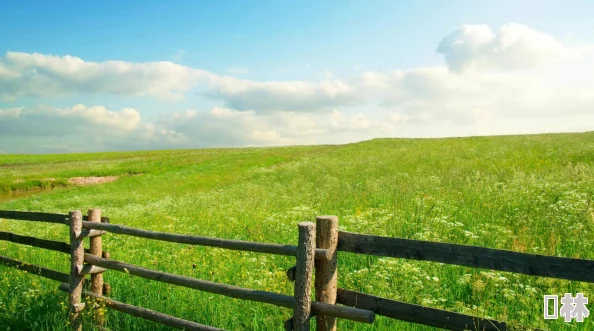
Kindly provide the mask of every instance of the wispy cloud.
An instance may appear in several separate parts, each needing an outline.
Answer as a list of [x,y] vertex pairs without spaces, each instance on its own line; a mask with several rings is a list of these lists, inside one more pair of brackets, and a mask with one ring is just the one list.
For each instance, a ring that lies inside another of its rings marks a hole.
[[180,62],[185,54],[185,50],[181,49],[178,49],[172,57],[171,57],[174,62]]

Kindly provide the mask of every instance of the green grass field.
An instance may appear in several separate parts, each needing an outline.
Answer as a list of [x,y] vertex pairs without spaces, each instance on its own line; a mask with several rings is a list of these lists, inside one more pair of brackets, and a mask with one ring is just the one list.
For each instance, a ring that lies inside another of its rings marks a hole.
[[[74,209],[100,208],[113,223],[151,230],[296,245],[297,223],[324,214],[338,215],[341,229],[353,232],[465,244],[565,257],[594,259],[594,131],[590,133],[436,139],[377,139],[349,145],[269,148],[186,150],[62,155],[0,155],[0,209],[65,213]],[[542,295],[582,292],[594,302],[594,285],[439,264],[339,253],[339,286],[398,300],[552,330],[594,330],[594,315],[583,323],[542,320]],[[155,269],[228,284],[292,295],[292,284],[286,279],[285,270],[294,264],[293,258],[143,240],[139,238],[108,234],[103,241],[112,258]],[[292,315],[287,309],[198,292],[109,271],[104,276],[112,286],[114,299],[229,330],[281,330],[283,321]],[[0,330],[67,330],[66,294],[58,291],[56,283],[0,265]],[[0,241],[0,254],[67,272],[69,264],[67,255]],[[0,220],[0,230],[67,242],[68,230],[64,225]],[[373,325],[339,321],[340,330],[430,330],[434,329],[378,317]],[[116,330],[167,330],[158,325],[109,310],[107,326]],[[119,175],[118,181],[94,186],[65,187],[69,177]],[[8,196],[11,190],[53,186],[59,187],[25,196]],[[50,185],[43,178],[56,178]]]

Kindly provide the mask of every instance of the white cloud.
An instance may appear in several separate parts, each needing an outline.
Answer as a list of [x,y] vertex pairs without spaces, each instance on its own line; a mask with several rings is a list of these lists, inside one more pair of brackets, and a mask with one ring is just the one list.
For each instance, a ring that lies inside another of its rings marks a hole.
[[282,81],[260,82],[239,79],[227,76],[211,76],[206,94],[212,98],[224,100],[227,107],[240,110],[254,110],[258,112],[283,111],[292,111],[307,112],[321,110],[331,111],[333,107],[358,103],[355,88],[340,80],[327,80],[317,83],[298,81]]
[[323,81],[254,81],[221,75],[168,62],[134,63],[117,61],[89,62],[70,56],[58,57],[38,54],[8,53],[0,62],[0,97],[16,99],[27,96],[47,97],[74,94],[112,94],[124,96],[179,97],[196,92],[221,102],[219,106],[205,111],[198,103],[194,109],[169,112],[151,124],[143,121],[138,110],[127,108],[116,111],[99,106],[90,107],[79,105],[64,109],[12,107],[0,110],[0,150],[11,150],[15,136],[52,137],[64,145],[62,138],[74,131],[90,127],[115,133],[109,136],[89,133],[95,145],[107,149],[274,145],[349,142],[381,136],[413,136],[426,137],[456,135],[569,131],[594,129],[588,121],[594,117],[594,45],[565,46],[551,36],[517,24],[508,24],[493,32],[488,26],[463,26],[442,39],[437,49],[444,55],[446,65],[380,72],[365,71],[348,80],[337,79],[328,73]]
[[76,94],[106,94],[126,96],[154,96],[164,98],[179,98],[202,77],[209,75],[206,71],[195,69],[165,61],[161,62],[134,63],[121,61],[87,62],[77,57],[69,56],[53,56],[49,55],[8,52],[0,61],[0,98],[7,99],[16,99],[29,96],[46,97],[52,97]]
[[25,107],[0,109],[0,150],[15,153],[30,152],[69,152],[111,150],[170,148],[180,147],[184,136],[172,129],[141,121],[141,114],[134,108],[125,108],[118,110],[109,110],[102,106],[87,106],[79,104],[74,106],[65,108],[57,108],[49,106]]
[[456,71],[487,68],[500,69],[511,69],[532,68],[559,60],[566,59],[571,56],[572,50],[564,46],[551,36],[520,24],[505,24],[496,34],[486,25],[466,25],[459,28],[442,39],[437,49],[439,53],[444,54],[447,63],[451,70]]
[[108,110],[104,107],[100,106],[87,107],[81,104],[79,104],[69,109],[62,110],[60,115],[63,117],[79,117],[86,120],[91,124],[102,126],[110,127],[115,129],[128,131],[133,130],[136,128],[140,121],[140,113],[136,110],[132,108],[125,108],[117,112]]
[[375,122],[369,119],[363,114],[356,114],[349,116],[347,116],[342,112],[336,109],[335,108],[329,116],[331,127],[336,131],[359,131],[363,132],[378,131],[384,130],[388,127],[384,123],[380,122]]
[[206,111],[202,111],[193,109],[174,113],[167,117],[162,118],[157,124],[161,127],[168,128],[183,135],[179,142],[185,147],[226,146],[260,146],[275,145],[308,144],[348,141],[353,141],[372,138],[374,133],[386,132],[391,127],[382,122],[375,121],[362,114],[346,114],[335,109],[330,113],[277,112],[265,114],[258,114],[253,111],[239,111],[227,108],[216,107]]
[[327,80],[317,83],[298,81],[284,81],[258,82],[220,75],[166,61],[158,62],[137,63],[120,61],[87,62],[78,57],[8,52],[0,61],[0,98],[6,100],[17,100],[23,97],[57,97],[78,94],[89,94],[131,96],[148,96],[171,99],[179,99],[193,87],[203,87],[202,93],[225,102],[226,106],[242,110],[270,111],[283,110],[310,111],[352,103],[352,87],[339,80]]
[[87,134],[104,134],[117,135],[136,130],[140,123],[140,115],[138,111],[132,108],[125,108],[118,111],[111,111],[102,106],[93,106],[89,107],[79,104],[72,107],[60,109],[44,106],[30,108],[26,107],[4,109],[0,109],[0,136],[65,136],[83,132]]
[[193,109],[174,113],[167,117],[160,120],[158,125],[182,133],[184,137],[183,143],[199,147],[212,146],[255,146],[298,143],[294,135],[300,136],[306,132],[293,129],[307,129],[311,124],[300,120],[300,115],[296,114],[258,115],[253,111],[239,111],[227,108],[215,107],[208,111],[201,111]]

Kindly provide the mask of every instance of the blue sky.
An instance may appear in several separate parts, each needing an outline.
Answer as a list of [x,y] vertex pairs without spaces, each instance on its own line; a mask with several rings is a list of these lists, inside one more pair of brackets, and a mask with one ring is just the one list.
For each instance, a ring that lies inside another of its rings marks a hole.
[[[438,99],[427,93],[454,87],[427,85],[450,80],[458,87],[465,84],[487,86],[494,76],[482,76],[479,83],[467,72],[456,72],[446,57],[455,57],[476,74],[496,71],[510,78],[508,85],[498,82],[497,89],[509,89],[520,69],[530,69],[533,78],[541,83],[543,74],[554,82],[553,72],[568,71],[562,65],[576,64],[575,58],[549,62],[547,53],[572,54],[585,63],[590,60],[587,48],[594,44],[594,1],[232,1],[104,1],[86,2],[64,1],[6,1],[0,2],[0,54],[8,73],[3,84],[0,69],[0,86],[13,91],[0,98],[0,121],[19,121],[25,131],[0,134],[0,152],[40,152],[156,148],[273,145],[308,143],[338,143],[381,136],[440,136],[539,132],[592,129],[579,125],[590,113],[577,110],[571,123],[554,119],[536,124],[533,112],[519,119],[496,107],[502,94],[488,95],[485,104],[466,98],[444,100],[451,106],[436,115],[418,105]],[[174,136],[143,140],[139,132],[116,141],[94,140],[83,146],[75,143],[72,137],[50,133],[42,137],[26,131],[26,121],[40,120],[33,115],[78,117],[78,123],[116,123],[96,116],[116,117],[124,109],[134,109],[141,117],[133,131],[144,130],[171,131]],[[130,64],[154,64],[127,76],[108,66],[98,66],[107,74],[84,78],[85,69],[81,69],[75,81],[42,91],[51,80],[70,79],[54,66],[46,68],[43,61],[25,66],[40,80],[21,79],[17,87],[14,75],[25,75],[24,56],[10,60],[9,53],[58,57],[65,61],[54,65],[68,67],[66,56],[79,58],[86,63],[104,63],[114,61]],[[185,117],[199,119],[195,130],[207,131],[224,126],[221,117],[234,118],[231,125],[247,127],[219,140],[180,131],[183,126],[172,120]],[[173,86],[149,85],[147,90],[124,87],[120,90],[97,86],[103,82],[142,79],[147,72],[155,72],[152,79],[174,81]],[[201,77],[180,78],[154,63],[173,62]],[[453,32],[457,41],[437,52],[438,45]],[[160,88],[176,90],[177,97],[154,96]],[[544,66],[532,67],[525,58],[543,56]],[[276,123],[296,131],[287,136],[273,130]],[[395,81],[393,71],[411,71],[403,81]],[[375,79],[375,89],[361,87],[361,80]],[[518,105],[537,107],[525,96],[518,99]],[[416,97],[387,101],[388,96],[403,94]],[[496,41],[484,41],[490,38],[479,26],[489,27]],[[552,87],[543,85],[540,91],[523,91],[532,97]],[[590,67],[574,68],[576,75],[586,75]],[[393,127],[379,127],[388,117],[394,119]],[[319,139],[300,138],[298,132],[315,134]],[[480,47],[471,46],[477,33],[481,35]],[[590,106],[588,99],[577,102],[575,108]],[[497,129],[508,125],[513,119],[514,129],[510,131]],[[348,89],[357,89],[357,93],[341,99]],[[454,49],[461,41],[473,49]],[[237,88],[252,91],[250,95],[238,95]],[[432,74],[418,73],[421,68],[433,68]],[[325,127],[312,126],[312,122],[327,122]],[[500,30],[513,23],[522,27]],[[492,47],[492,54],[485,55],[483,48]],[[85,109],[71,110],[75,105],[85,105]],[[230,83],[219,77],[231,77],[235,81]],[[552,104],[570,96],[562,94]],[[485,121],[492,121],[492,126],[485,127]],[[562,77],[570,82],[577,77]],[[181,115],[194,110],[194,115]],[[514,40],[510,47],[505,40]]]
[[485,24],[495,27],[511,22],[524,24],[570,42],[573,34],[583,42],[594,42],[594,1],[408,1],[258,1],[105,1],[101,2],[59,1],[7,1],[0,2],[1,52],[12,51],[61,55],[72,54],[89,61],[120,60],[137,62],[171,60],[178,50],[186,51],[179,63],[223,73],[227,68],[235,66],[250,68],[254,78],[269,79],[316,79],[316,73],[328,69],[334,72],[348,74],[357,65],[379,71],[439,64],[443,62],[442,57],[435,53],[436,46],[445,33],[465,24]]

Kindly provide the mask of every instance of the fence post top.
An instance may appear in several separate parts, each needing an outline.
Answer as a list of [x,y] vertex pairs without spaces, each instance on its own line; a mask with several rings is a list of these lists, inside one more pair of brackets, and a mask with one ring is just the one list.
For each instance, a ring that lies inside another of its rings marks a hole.
[[303,227],[307,228],[311,227],[315,227],[316,225],[315,223],[307,221],[302,221],[304,222],[299,222],[298,225],[299,227]]
[[319,216],[316,216],[316,220],[325,220],[334,221],[338,221],[338,217],[334,215],[323,215]]

